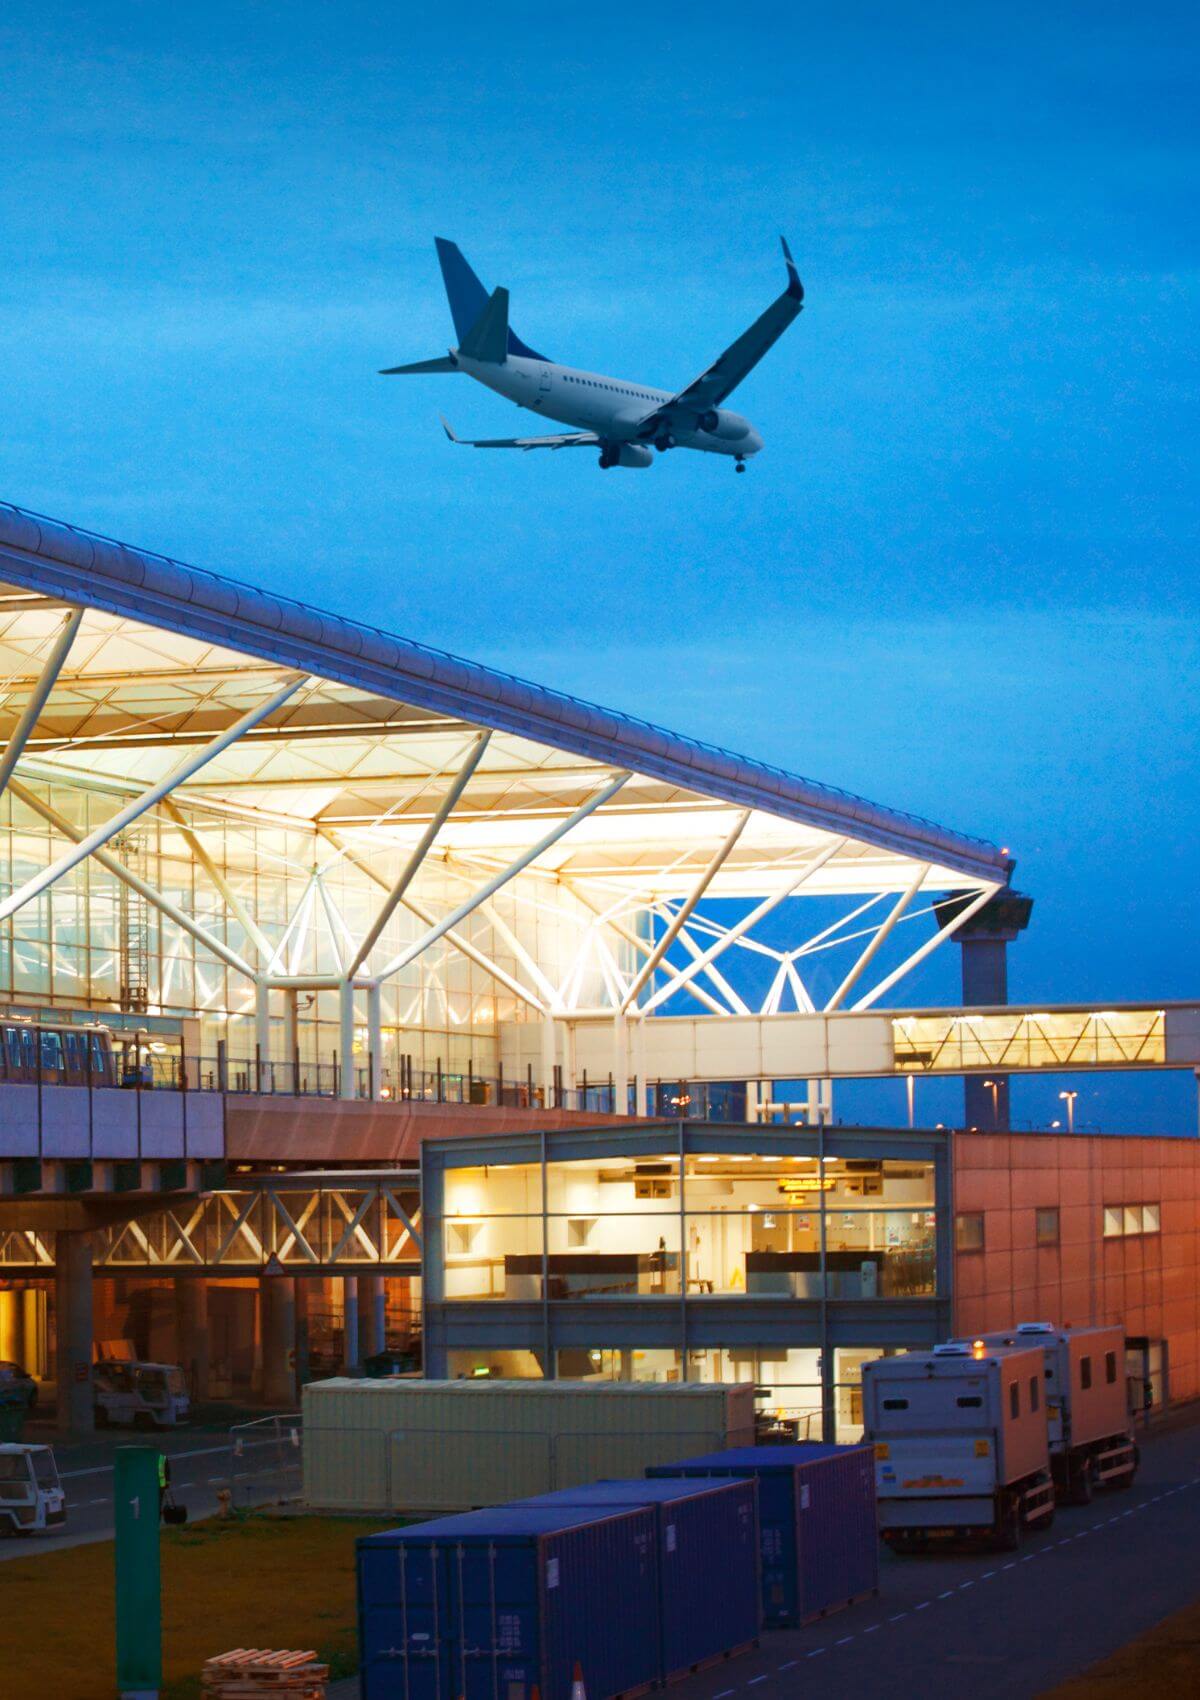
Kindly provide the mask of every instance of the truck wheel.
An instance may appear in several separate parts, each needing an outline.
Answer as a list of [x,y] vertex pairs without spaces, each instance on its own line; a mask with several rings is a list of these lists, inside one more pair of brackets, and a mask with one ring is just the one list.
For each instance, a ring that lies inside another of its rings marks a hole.
[[1095,1487],[1095,1468],[1093,1459],[1088,1455],[1078,1460],[1071,1473],[1068,1498],[1070,1504],[1083,1506],[1091,1503]]

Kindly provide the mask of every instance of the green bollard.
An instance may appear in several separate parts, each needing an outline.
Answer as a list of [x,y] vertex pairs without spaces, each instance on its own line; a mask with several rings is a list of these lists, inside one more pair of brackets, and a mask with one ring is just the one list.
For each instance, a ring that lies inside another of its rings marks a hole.
[[159,1449],[147,1446],[123,1446],[116,1449],[114,1475],[116,1647],[117,1688],[122,1700],[157,1700],[162,1684],[159,1459]]

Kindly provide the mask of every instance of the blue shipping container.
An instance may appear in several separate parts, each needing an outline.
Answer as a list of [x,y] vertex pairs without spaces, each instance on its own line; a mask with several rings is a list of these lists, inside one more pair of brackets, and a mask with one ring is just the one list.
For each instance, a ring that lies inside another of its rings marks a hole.
[[658,1594],[660,1610],[660,1679],[667,1682],[706,1662],[756,1642],[762,1625],[756,1482],[748,1477],[722,1480],[612,1480],[561,1490],[515,1503],[519,1505],[598,1507],[609,1506],[653,1506],[657,1519]]
[[569,1700],[574,1664],[581,1666],[589,1700],[637,1693],[657,1681],[659,1660],[655,1514],[651,1508],[504,1507],[451,1516],[362,1538],[356,1543],[362,1700],[529,1700],[535,1683],[543,1700]]
[[736,1448],[648,1469],[648,1478],[754,1475],[758,1480],[764,1622],[773,1628],[799,1624],[878,1590],[878,1541],[873,1452],[870,1447],[799,1443],[791,1445]]

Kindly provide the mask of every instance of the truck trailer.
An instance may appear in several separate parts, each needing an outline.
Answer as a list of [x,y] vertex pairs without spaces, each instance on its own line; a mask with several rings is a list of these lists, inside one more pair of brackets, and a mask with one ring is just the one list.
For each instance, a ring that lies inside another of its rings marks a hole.
[[982,1341],[970,1346],[954,1343],[866,1363],[862,1372],[865,1436],[874,1445],[880,1536],[897,1551],[919,1551],[935,1540],[982,1540],[1006,1550],[1015,1549],[1025,1528],[1047,1529],[1054,1517],[1055,1499],[1051,1474],[1042,1349],[989,1351]]
[[1039,1346],[1044,1354],[1044,1385],[1051,1464],[1056,1496],[1061,1503],[1088,1504],[1096,1487],[1127,1488],[1135,1478],[1140,1456],[1131,1425],[1127,1379],[1124,1372],[1125,1340],[1121,1327],[1056,1327],[1048,1322],[1021,1323],[1013,1331],[988,1333],[980,1337],[987,1350],[1021,1350]]

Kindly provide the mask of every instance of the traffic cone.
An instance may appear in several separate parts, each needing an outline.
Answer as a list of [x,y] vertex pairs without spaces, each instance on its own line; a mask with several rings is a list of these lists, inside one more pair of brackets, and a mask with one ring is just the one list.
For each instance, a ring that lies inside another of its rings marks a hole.
[[574,1662],[570,1700],[586,1700],[586,1692],[581,1665],[579,1661]]

